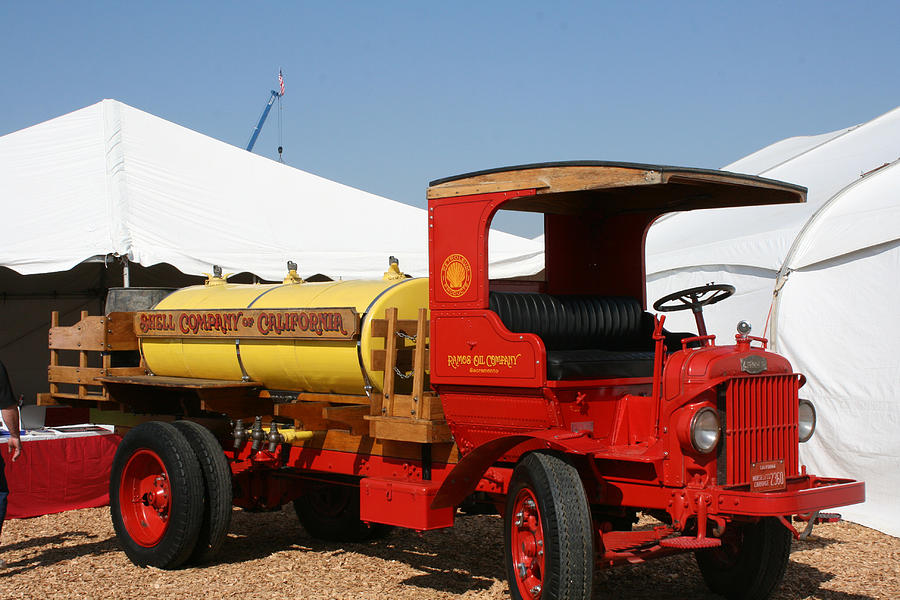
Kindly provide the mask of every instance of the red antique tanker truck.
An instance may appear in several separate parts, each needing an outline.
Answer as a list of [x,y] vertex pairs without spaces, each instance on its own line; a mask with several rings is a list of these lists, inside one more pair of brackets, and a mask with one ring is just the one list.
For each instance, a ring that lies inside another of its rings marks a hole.
[[[742,322],[734,339],[718,339],[705,330],[702,306],[723,300],[735,290],[723,283],[673,293],[652,305],[662,316],[647,312],[643,246],[648,226],[667,211],[804,202],[806,189],[777,181],[716,171],[633,164],[584,162],[530,165],[468,174],[436,181],[428,188],[429,279],[405,278],[394,260],[382,281],[304,282],[292,268],[282,284],[238,285],[217,274],[202,285],[179,290],[132,317],[147,375],[109,376],[101,379],[110,397],[137,413],[168,415],[171,422],[147,421],[128,431],[116,453],[110,483],[111,516],[121,545],[134,564],[168,568],[209,559],[218,551],[228,530],[232,506],[271,510],[292,501],[301,523],[313,537],[351,542],[380,537],[392,526],[424,530],[452,527],[458,506],[488,507],[501,513],[509,590],[513,598],[591,598],[593,569],[691,551],[710,589],[729,598],[766,598],[784,576],[792,538],[831,515],[819,511],[864,501],[864,483],[810,474],[799,461],[798,446],[814,433],[815,410],[800,394],[805,379]],[[487,261],[490,225],[498,209],[542,213],[546,246],[545,271],[535,279],[491,280]],[[666,310],[693,310],[698,332],[674,334],[663,327]],[[640,514],[654,518],[655,525],[633,528]]]

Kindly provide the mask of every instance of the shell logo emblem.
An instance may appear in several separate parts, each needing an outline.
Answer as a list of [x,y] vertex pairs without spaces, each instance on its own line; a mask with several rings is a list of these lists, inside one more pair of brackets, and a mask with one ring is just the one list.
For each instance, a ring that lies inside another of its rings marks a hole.
[[441,270],[441,282],[444,292],[449,296],[455,298],[461,297],[469,290],[472,277],[472,273],[470,265],[466,257],[461,254],[451,254],[444,260]]

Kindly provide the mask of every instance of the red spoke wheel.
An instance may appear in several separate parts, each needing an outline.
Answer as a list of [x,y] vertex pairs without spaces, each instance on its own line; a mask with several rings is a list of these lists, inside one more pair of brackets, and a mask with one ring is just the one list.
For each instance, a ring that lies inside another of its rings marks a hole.
[[516,573],[520,592],[527,590],[533,596],[542,590],[545,565],[544,538],[543,529],[534,494],[529,488],[523,488],[519,492],[514,504],[513,523],[511,529],[511,550],[514,569]]
[[199,463],[187,440],[171,425],[160,422],[148,422],[130,430],[118,447],[111,470],[110,485],[110,507],[113,524],[118,538],[127,556],[137,565],[170,569],[181,565],[191,554],[197,542],[204,509],[203,482]]
[[511,596],[521,600],[560,599],[589,600],[591,596],[594,560],[592,525],[590,511],[583,485],[576,469],[557,456],[540,453],[532,453],[525,456],[515,468],[507,498],[506,510],[504,516],[504,535],[507,575]]
[[732,524],[728,525],[719,548],[704,550],[695,553],[696,560],[707,586],[714,592],[732,600],[762,600],[769,597],[783,579],[789,558],[792,539],[791,532],[775,518],[766,517],[756,523]]

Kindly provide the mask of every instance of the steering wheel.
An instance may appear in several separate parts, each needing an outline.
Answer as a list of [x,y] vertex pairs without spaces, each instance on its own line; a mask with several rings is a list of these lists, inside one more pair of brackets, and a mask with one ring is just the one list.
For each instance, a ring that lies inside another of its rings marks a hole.
[[653,305],[654,310],[664,312],[680,311],[690,309],[695,312],[701,312],[703,306],[720,302],[735,293],[735,287],[728,284],[709,284],[683,290],[665,296],[656,301]]

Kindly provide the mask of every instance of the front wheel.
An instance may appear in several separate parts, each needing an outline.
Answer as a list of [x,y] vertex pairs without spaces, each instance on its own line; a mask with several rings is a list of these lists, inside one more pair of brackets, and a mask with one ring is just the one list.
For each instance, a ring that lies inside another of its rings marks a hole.
[[753,523],[731,525],[726,530],[721,547],[695,552],[696,560],[705,581],[710,590],[731,600],[763,600],[768,598],[783,578],[789,558],[792,537],[790,531],[775,518],[769,517]]
[[110,509],[115,532],[127,556],[138,566],[151,566],[163,569],[176,568],[190,557],[196,545],[201,526],[204,509],[204,491],[200,465],[188,441],[174,426],[161,422],[148,422],[139,425],[128,432],[118,447],[112,464],[110,480]]
[[584,488],[577,470],[560,458],[549,454],[533,453],[524,457],[515,468],[508,493],[504,518],[504,537],[507,575],[511,596],[516,600],[561,599],[590,600],[592,593],[594,556],[591,514]]

